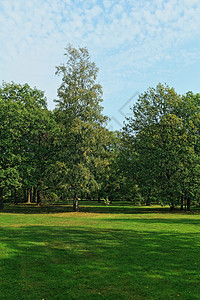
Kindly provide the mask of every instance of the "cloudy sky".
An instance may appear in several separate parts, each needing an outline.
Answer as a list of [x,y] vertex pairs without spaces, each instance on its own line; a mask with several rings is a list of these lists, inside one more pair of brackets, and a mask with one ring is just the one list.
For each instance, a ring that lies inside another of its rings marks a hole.
[[104,93],[104,113],[111,117],[110,129],[119,129],[124,119],[129,113],[129,108],[137,98],[137,93],[142,93],[150,86],[155,87],[159,82],[166,83],[175,88],[178,93],[185,93],[190,90],[200,93],[200,0],[82,0],[0,0],[0,85],[4,79],[7,83],[12,81],[23,84],[27,82],[31,87],[35,86],[39,89],[44,90],[47,96],[49,109],[53,109],[58,87],[61,79],[55,76],[55,66],[65,62],[64,55],[64,49],[69,43],[76,47],[87,47],[92,59],[99,68],[99,74],[98,81],[102,84]]

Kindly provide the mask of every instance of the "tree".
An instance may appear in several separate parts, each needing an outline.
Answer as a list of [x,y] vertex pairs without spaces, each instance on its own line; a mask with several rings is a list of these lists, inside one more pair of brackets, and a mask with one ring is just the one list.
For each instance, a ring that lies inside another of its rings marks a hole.
[[[120,193],[122,199],[130,200],[137,204],[142,202],[146,198],[146,194],[143,187],[148,187],[146,180],[144,185],[142,182],[142,175],[140,163],[140,158],[137,152],[136,152],[133,139],[123,132],[121,139],[117,157],[117,163],[118,171],[117,178],[121,178],[120,185]],[[148,202],[146,200],[146,205]],[[148,194],[147,197],[148,200]]]
[[73,207],[74,211],[79,211],[78,200],[82,193],[89,193],[99,188],[99,184],[94,171],[98,166],[104,144],[103,136],[99,134],[103,131],[105,132],[104,126],[107,119],[102,113],[102,108],[100,104],[102,101],[102,86],[96,82],[98,70],[94,62],[91,61],[87,48],[80,48],[76,49],[69,45],[66,49],[65,55],[68,62],[57,67],[56,74],[62,76],[62,82],[58,90],[58,95],[57,106],[55,110],[56,119],[60,126],[63,135],[62,146],[59,156],[62,178],[64,181],[62,185],[64,189],[73,192],[74,199],[74,203]]
[[[182,100],[179,115],[183,123],[184,138],[186,142],[186,146],[184,150],[184,154],[182,157],[182,163],[183,167],[181,175],[182,180],[181,181],[181,201],[185,200],[187,206],[187,210],[190,210],[191,199],[194,202],[199,203],[199,199],[200,191],[199,187],[200,185],[200,146],[199,142],[200,132],[199,130],[200,126],[200,94],[193,94],[191,91],[182,96]],[[181,203],[182,208],[183,210],[183,203]]]
[[46,169],[49,163],[49,159],[52,154],[52,146],[54,139],[55,122],[51,112],[47,110],[46,99],[43,92],[34,88],[33,90],[28,84],[22,85],[11,82],[13,83],[5,83],[4,81],[0,89],[0,97],[1,105],[0,110],[1,122],[0,127],[1,133],[0,146],[1,154],[0,173],[1,179],[0,186],[1,190],[0,194],[2,195],[2,189],[18,190],[21,187],[28,190],[28,195],[33,187],[37,187],[38,191],[38,195],[45,178],[44,175]]
[[186,184],[187,186],[187,194],[190,195],[195,184],[192,184],[193,178],[192,173],[198,172],[198,157],[195,150],[197,146],[197,142],[199,131],[200,119],[199,108],[197,104],[189,95],[182,97],[175,92],[174,89],[166,85],[158,84],[157,89],[149,88],[148,91],[140,95],[138,101],[133,108],[133,117],[129,118],[127,123],[123,130],[125,138],[132,146],[133,151],[132,155],[138,155],[137,166],[139,183],[149,187],[151,192],[164,203],[168,203],[172,210],[177,203],[179,203],[180,196],[186,193]]
[[7,192],[13,188],[19,188],[21,185],[21,179],[20,175],[19,166],[21,161],[21,157],[19,151],[20,144],[18,139],[20,138],[23,125],[23,116],[24,110],[23,106],[16,103],[11,100],[4,101],[0,95],[0,148],[0,206],[0,210],[3,210],[3,191]]

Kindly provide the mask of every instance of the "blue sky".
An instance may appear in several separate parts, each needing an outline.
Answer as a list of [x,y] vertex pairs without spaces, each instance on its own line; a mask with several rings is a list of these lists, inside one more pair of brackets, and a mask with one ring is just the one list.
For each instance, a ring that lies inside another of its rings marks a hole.
[[48,108],[53,110],[58,87],[61,79],[55,76],[55,66],[64,62],[64,49],[69,43],[76,47],[87,47],[93,60],[99,68],[99,74],[98,81],[102,84],[104,93],[104,113],[111,118],[109,129],[119,129],[123,122],[124,116],[128,116],[130,107],[137,99],[137,93],[142,93],[150,86],[155,87],[160,81],[174,87],[178,93],[183,94],[190,90],[194,92],[200,92],[200,0],[194,0],[101,0],[34,0],[30,1],[24,0],[0,0],[0,81],[22,83],[28,83],[31,87],[35,86],[39,89],[44,90],[48,100]]

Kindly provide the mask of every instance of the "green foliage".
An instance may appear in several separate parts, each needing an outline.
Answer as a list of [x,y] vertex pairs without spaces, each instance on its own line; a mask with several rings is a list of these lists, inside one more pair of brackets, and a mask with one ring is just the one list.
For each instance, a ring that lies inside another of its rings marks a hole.
[[107,118],[102,113],[102,87],[97,81],[98,69],[95,64],[90,58],[87,48],[73,48],[70,44],[65,51],[66,62],[56,67],[56,72],[62,79],[58,92],[57,106],[53,112],[48,110],[44,93],[36,88],[32,88],[27,84],[3,83],[0,87],[0,198],[0,210],[3,210],[3,199],[17,203],[19,199],[29,202],[37,200],[38,204],[43,200],[47,202],[69,201],[74,197],[74,209],[78,209],[78,199],[106,199],[110,202],[115,199],[122,200],[129,200],[136,204],[144,204],[149,205],[153,202],[170,205],[172,210],[177,206],[181,206],[182,211],[185,204],[189,211],[191,203],[199,205],[200,193],[200,138],[199,134],[200,122],[200,94],[194,94],[190,92],[182,96],[177,94],[174,89],[166,85],[158,84],[156,88],[150,88],[139,96],[138,100],[132,109],[132,117],[127,119],[122,132],[113,132],[106,129]]
[[196,189],[199,184],[199,147],[198,149],[200,119],[199,96],[189,93],[185,96],[177,95],[173,88],[159,84],[155,89],[151,88],[146,92],[139,96],[138,102],[133,106],[133,117],[129,118],[123,132],[125,148],[128,155],[125,158],[130,167],[129,178],[132,173],[141,189],[142,194],[149,198],[153,195],[159,199],[169,204],[173,207],[179,203],[179,199],[183,194],[189,198],[196,193]]
[[35,87],[36,88],[31,88],[27,83],[23,85],[14,83],[15,82],[7,83],[3,81],[2,85],[0,88],[0,93],[2,100],[7,101],[9,101],[22,104],[27,108],[29,109],[38,107],[39,108],[41,107],[46,109],[47,107],[47,100],[45,96],[43,91],[39,90]]
[[57,107],[55,111],[56,120],[60,125],[62,135],[61,142],[62,146],[59,155],[61,179],[63,188],[74,192],[74,198],[77,199],[81,193],[89,193],[98,189],[99,185],[96,174],[96,169],[100,162],[104,148],[106,135],[106,131],[104,125],[107,118],[102,115],[102,108],[100,105],[102,93],[102,89],[100,85],[96,83],[98,69],[91,60],[87,48],[82,48],[76,49],[69,45],[66,49],[65,55],[67,59],[66,64],[58,65],[56,74],[62,76],[62,83],[58,90],[58,94]]
[[108,197],[104,198],[101,199],[106,206],[110,205],[111,202],[109,201]]
[[4,82],[0,88],[0,117],[1,121],[0,126],[1,137],[0,142],[1,157],[0,170],[0,188],[4,188],[4,193],[13,189],[17,190],[22,187],[25,188],[30,188],[34,186],[41,188],[44,181],[44,173],[49,162],[49,158],[52,157],[52,145],[54,141],[54,131],[56,126],[51,113],[46,107],[46,99],[43,92],[36,89],[37,88],[31,89],[28,84],[22,85],[13,83],[9,84]]

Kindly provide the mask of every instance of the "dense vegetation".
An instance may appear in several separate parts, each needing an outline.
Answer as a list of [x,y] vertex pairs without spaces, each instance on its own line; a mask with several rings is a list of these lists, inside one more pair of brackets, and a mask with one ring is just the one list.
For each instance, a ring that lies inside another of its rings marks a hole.
[[178,95],[173,88],[166,85],[158,84],[156,88],[150,88],[139,96],[137,103],[132,107],[132,116],[125,121],[124,128],[119,132],[111,132],[106,127],[108,119],[102,112],[102,88],[97,82],[98,69],[92,61],[86,48],[75,49],[69,45],[65,52],[66,62],[57,67],[56,74],[63,79],[58,90],[58,98],[53,112],[48,110],[44,93],[36,88],[32,89],[28,84],[23,85],[3,82],[0,90],[0,210],[3,210],[4,202],[19,202],[35,203],[39,205],[43,202],[53,203],[60,202],[65,203],[70,199],[74,199],[73,208],[75,212],[79,210],[78,199],[103,200],[108,204],[114,200],[129,200],[139,204],[158,203],[162,205],[168,204],[172,210],[178,206],[182,209],[190,210],[191,205],[199,205],[200,183],[200,95],[189,92],[185,95]]

